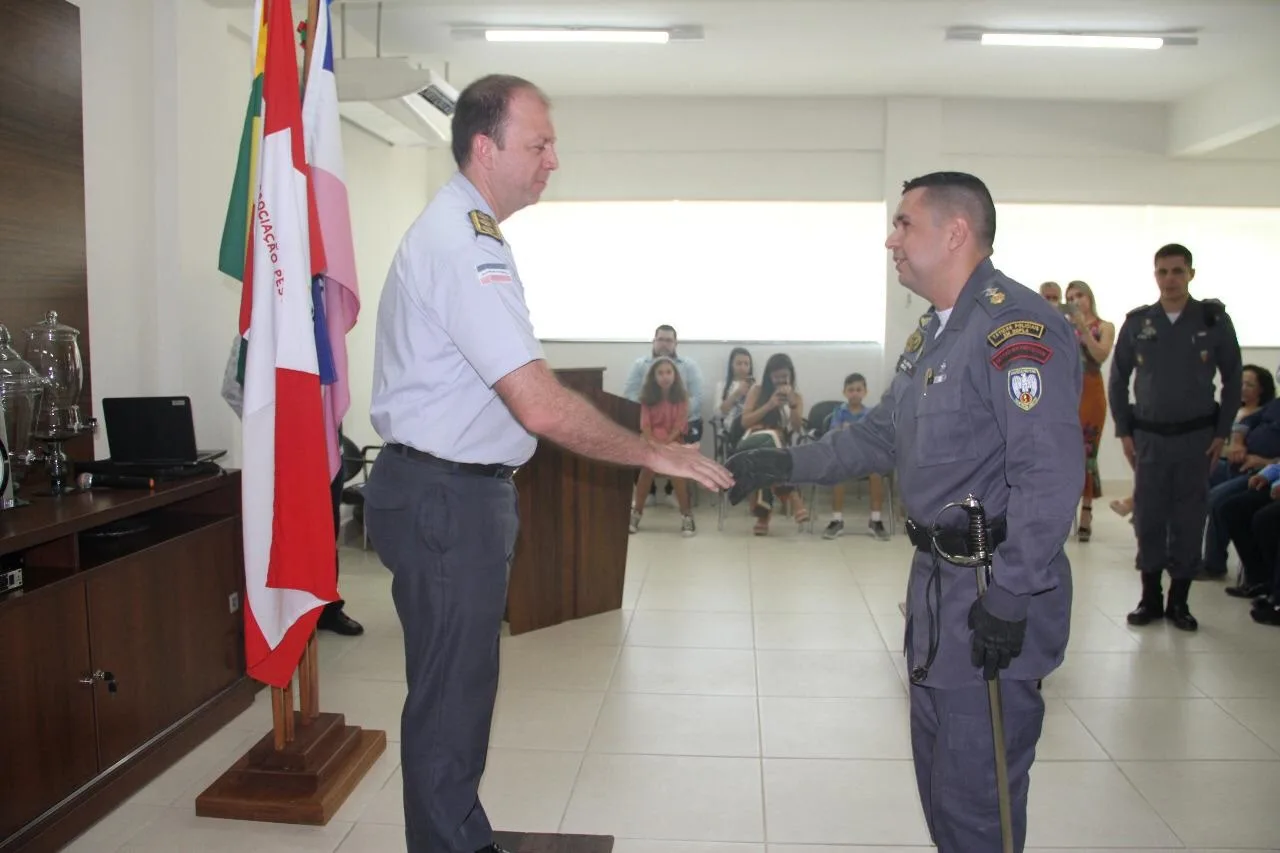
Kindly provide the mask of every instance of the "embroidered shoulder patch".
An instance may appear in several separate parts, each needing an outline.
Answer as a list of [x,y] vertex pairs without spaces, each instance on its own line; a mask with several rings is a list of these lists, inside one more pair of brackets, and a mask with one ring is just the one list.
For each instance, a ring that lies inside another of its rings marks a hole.
[[997,350],[990,359],[991,364],[998,369],[1003,369],[1012,361],[1019,359],[1028,359],[1044,365],[1052,355],[1052,349],[1045,345],[1032,341],[1020,341],[1010,343]]
[[476,266],[477,273],[480,285],[499,285],[512,283],[513,279],[510,269],[505,264],[495,263],[487,263]]
[[997,347],[1015,337],[1028,337],[1038,339],[1042,338],[1046,327],[1042,323],[1031,321],[1019,320],[1001,326],[988,335],[987,339],[991,347]]
[[922,332],[917,329],[908,338],[904,348],[906,353],[913,353],[917,351],[922,347],[924,340]]
[[505,242],[496,221],[492,216],[479,210],[472,210],[468,214],[476,236],[487,236],[498,241],[501,244]]
[[1034,367],[1021,367],[1007,371],[1007,387],[1010,398],[1022,411],[1029,411],[1037,405],[1042,395],[1041,375],[1039,369]]

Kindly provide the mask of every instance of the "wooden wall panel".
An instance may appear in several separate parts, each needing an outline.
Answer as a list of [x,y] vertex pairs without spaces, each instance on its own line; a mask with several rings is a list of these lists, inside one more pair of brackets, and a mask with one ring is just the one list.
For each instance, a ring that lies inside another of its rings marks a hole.
[[[0,0],[0,31],[5,35],[0,53],[0,322],[8,327],[21,354],[24,328],[41,320],[48,310],[58,310],[60,321],[79,329],[85,380],[81,402],[82,412],[92,415],[86,262],[79,8],[63,0]],[[81,438],[67,448],[76,456],[92,455],[92,443]]]

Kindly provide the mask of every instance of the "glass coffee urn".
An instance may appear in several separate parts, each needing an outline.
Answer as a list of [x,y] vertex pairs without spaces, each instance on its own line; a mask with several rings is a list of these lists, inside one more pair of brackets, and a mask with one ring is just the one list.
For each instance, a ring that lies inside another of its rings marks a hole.
[[82,418],[79,402],[83,384],[83,366],[78,345],[79,330],[59,322],[56,311],[49,311],[42,322],[25,329],[26,342],[23,353],[24,359],[45,382],[45,389],[37,409],[32,437],[45,445],[44,459],[50,480],[49,494],[58,495],[76,491],[71,475],[69,460],[62,446],[66,441],[93,431],[96,422]]
[[0,420],[3,426],[0,432],[0,465],[4,466],[0,478],[0,508],[6,509],[28,503],[15,495],[36,455],[31,446],[31,437],[46,385],[45,380],[13,349],[10,333],[7,327],[0,325]]

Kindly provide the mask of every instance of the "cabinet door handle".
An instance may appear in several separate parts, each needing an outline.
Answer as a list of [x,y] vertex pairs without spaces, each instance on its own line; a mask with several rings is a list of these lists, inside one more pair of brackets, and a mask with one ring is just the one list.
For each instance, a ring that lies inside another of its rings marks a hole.
[[99,669],[94,671],[91,675],[79,677],[78,682],[83,685],[92,686],[95,680],[102,680],[106,685],[109,693],[116,693],[118,689],[114,676],[111,672]]

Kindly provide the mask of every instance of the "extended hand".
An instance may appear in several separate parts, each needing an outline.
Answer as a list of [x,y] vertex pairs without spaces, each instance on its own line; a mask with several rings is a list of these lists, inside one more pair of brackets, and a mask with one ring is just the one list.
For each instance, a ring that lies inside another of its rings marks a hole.
[[728,495],[731,505],[737,505],[748,495],[760,489],[779,483],[787,482],[792,472],[792,459],[789,451],[773,448],[765,448],[745,451],[735,454],[727,460],[726,465],[735,482]]
[[712,491],[719,491],[734,485],[734,479],[727,469],[702,454],[698,445],[668,444],[654,445],[653,461],[649,466],[656,474],[674,477],[693,479]]
[[1262,490],[1269,487],[1270,483],[1265,477],[1255,474],[1248,479],[1247,486],[1250,490]]
[[974,666],[982,667],[985,680],[992,680],[996,677],[997,671],[1008,667],[1014,658],[1021,654],[1027,620],[1012,622],[1001,619],[987,612],[980,597],[971,606],[968,616],[968,625],[973,632],[972,640],[971,661]]

